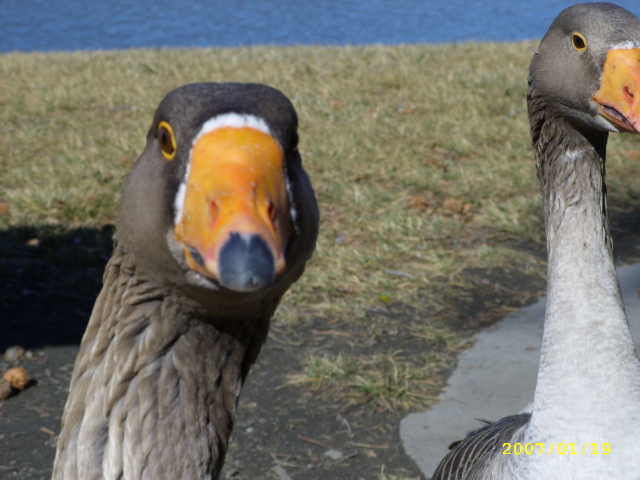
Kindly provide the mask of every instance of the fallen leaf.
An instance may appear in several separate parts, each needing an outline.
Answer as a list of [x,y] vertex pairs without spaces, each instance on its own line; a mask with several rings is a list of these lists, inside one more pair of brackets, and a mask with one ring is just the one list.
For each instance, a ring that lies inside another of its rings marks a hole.
[[628,151],[627,151],[626,155],[627,159],[632,160],[636,160],[640,159],[640,151],[639,151],[636,149],[632,149]]
[[374,450],[370,449],[364,451],[365,455],[369,458],[377,458],[378,456]]
[[462,214],[464,206],[463,202],[459,200],[453,198],[447,197],[449,198],[445,198],[443,206],[444,210],[450,213],[458,214]]
[[419,194],[412,197],[409,201],[409,207],[419,210],[432,210],[436,204],[436,200],[434,195],[430,192],[426,194]]
[[9,203],[1,199],[0,200],[0,216],[5,215],[10,215],[10,208]]
[[382,294],[378,296],[379,300],[386,304],[390,304],[392,301],[392,299],[390,295],[386,294]]

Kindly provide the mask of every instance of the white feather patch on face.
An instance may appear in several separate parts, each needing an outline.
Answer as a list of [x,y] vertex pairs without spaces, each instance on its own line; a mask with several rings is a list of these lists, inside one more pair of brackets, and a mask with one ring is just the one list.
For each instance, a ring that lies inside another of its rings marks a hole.
[[[253,115],[235,113],[231,112],[216,116],[208,120],[202,125],[201,129],[192,142],[192,148],[198,141],[203,136],[211,132],[221,128],[253,128],[269,135],[273,136],[268,126],[264,120]],[[178,225],[182,218],[186,193],[187,184],[191,168],[192,158],[192,149],[190,149],[189,156],[184,177],[178,189],[174,202],[174,210],[175,214],[174,221],[174,225]]]
[[230,127],[235,128],[252,128],[263,132],[271,136],[273,136],[268,126],[264,120],[258,117],[252,115],[233,113],[227,113],[212,118],[206,121],[203,125],[200,131],[194,138],[193,145],[204,135],[220,128]]
[[182,219],[183,212],[186,195],[186,191],[187,183],[189,176],[191,168],[191,153],[189,156],[189,160],[186,167],[185,172],[184,178],[179,187],[174,201],[174,210],[175,214],[174,221],[174,226],[179,224]]
[[627,41],[612,46],[611,45],[610,50],[624,50],[631,49],[640,48],[640,46],[638,43],[631,41]]

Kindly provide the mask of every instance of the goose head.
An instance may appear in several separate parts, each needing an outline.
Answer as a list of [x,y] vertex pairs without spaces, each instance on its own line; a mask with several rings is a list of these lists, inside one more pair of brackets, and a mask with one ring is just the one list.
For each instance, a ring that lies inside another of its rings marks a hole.
[[566,118],[577,127],[587,127],[602,131],[640,133],[640,20],[627,10],[609,3],[586,3],[572,6],[561,12],[549,28],[533,58],[530,67],[529,83],[547,102],[547,109]]
[[282,292],[299,277],[314,248],[318,229],[318,209],[312,187],[302,167],[298,150],[297,115],[290,102],[280,91],[264,85],[203,83],[186,85],[170,92],[159,105],[148,133],[146,147],[126,179],[117,224],[116,240],[119,246],[135,256],[136,271],[197,299],[202,303],[217,302],[247,303],[252,297],[263,298],[267,291]]

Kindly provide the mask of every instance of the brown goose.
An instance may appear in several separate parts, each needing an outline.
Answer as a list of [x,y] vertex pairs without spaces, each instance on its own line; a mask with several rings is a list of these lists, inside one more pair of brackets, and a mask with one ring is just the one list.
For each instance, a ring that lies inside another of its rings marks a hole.
[[267,335],[271,318],[284,292],[299,278],[314,249],[318,230],[319,215],[314,193],[297,149],[297,118],[293,106],[281,92],[261,84],[188,84],[169,93],[159,105],[147,136],[146,147],[126,180],[117,221],[113,255],[106,268],[103,288],[97,300],[76,361],[58,443],[53,480],[129,479],[218,479],[222,467],[241,387]]
[[[577,4],[560,13],[543,39],[531,63],[527,98],[531,131],[545,216],[548,252],[548,298],[540,364],[532,414],[515,415],[483,427],[451,446],[452,450],[441,462],[432,479],[570,480],[639,479],[640,474],[640,362],[630,334],[614,266],[607,216],[604,178],[606,145],[609,132],[640,132],[640,47],[640,20],[628,11],[608,3]],[[519,455],[514,454],[514,444],[520,444]]]

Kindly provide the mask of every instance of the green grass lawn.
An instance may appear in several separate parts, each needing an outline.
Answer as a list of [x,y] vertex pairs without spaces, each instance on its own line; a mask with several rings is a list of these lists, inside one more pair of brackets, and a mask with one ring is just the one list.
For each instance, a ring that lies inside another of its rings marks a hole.
[[[477,327],[491,322],[544,291],[544,233],[525,104],[528,64],[537,41],[511,44],[482,44],[350,47],[268,47],[229,49],[173,49],[0,55],[0,229],[6,237],[19,229],[21,242],[78,229],[99,229],[114,222],[123,179],[142,149],[154,110],[167,91],[185,83],[207,81],[263,82],[282,90],[295,103],[300,119],[300,151],[319,198],[322,220],[317,251],[304,276],[286,296],[275,318],[274,329],[302,325],[313,317],[344,332],[364,332],[368,339],[388,339],[357,351],[337,348],[308,353],[306,366],[291,382],[325,386],[326,394],[357,402],[370,401],[394,410],[431,403],[455,357]],[[633,208],[640,195],[640,143],[631,136],[611,136],[607,177],[612,204],[621,211]],[[398,352],[392,338],[401,334],[421,355]],[[527,291],[507,283],[514,277],[527,279],[533,288]],[[411,321],[399,322],[397,317],[373,313],[411,311]],[[499,301],[486,295],[501,288]]]

